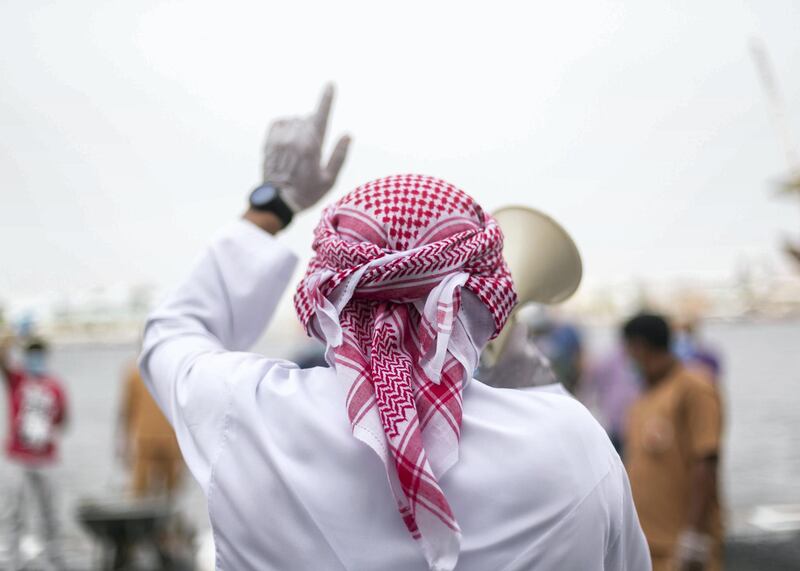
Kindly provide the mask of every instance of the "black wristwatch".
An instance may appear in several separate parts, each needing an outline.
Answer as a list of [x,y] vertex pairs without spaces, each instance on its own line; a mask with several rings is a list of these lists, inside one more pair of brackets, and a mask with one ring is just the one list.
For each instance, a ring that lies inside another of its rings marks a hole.
[[272,184],[268,183],[264,183],[253,190],[249,198],[249,203],[251,208],[258,211],[274,213],[281,221],[284,227],[288,226],[292,220],[293,216],[293,212],[283,200],[280,195],[280,189]]

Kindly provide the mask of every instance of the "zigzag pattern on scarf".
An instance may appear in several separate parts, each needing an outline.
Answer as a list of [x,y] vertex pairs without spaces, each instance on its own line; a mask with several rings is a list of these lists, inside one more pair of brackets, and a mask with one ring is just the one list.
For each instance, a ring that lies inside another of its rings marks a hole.
[[[466,194],[444,181],[418,175],[401,175],[366,183],[324,211],[313,242],[314,255],[295,295],[295,308],[308,332],[319,335],[334,351],[337,376],[347,384],[347,412],[353,431],[383,459],[392,485],[400,514],[411,535],[423,543],[426,557],[435,552],[451,559],[457,557],[459,528],[431,465],[443,474],[456,460],[462,416],[462,388],[479,349],[468,335],[452,336],[453,324],[458,318],[463,287],[475,294],[493,316],[496,334],[502,328],[516,300],[510,275],[502,257],[502,233],[494,221]],[[396,256],[384,264],[366,268],[357,283],[338,288],[356,272],[386,255]],[[330,302],[339,304],[338,318],[330,313]],[[314,320],[323,307],[326,322]],[[435,517],[420,517],[419,507]],[[453,356],[457,354],[468,360],[464,365]],[[385,442],[375,432],[382,429]]]
[[390,324],[382,324],[374,333],[372,345],[371,364],[372,382],[379,412],[388,438],[397,438],[399,434],[398,425],[407,421],[410,412],[414,410],[414,397],[411,385],[411,364],[409,356],[399,349],[396,338],[397,333]]

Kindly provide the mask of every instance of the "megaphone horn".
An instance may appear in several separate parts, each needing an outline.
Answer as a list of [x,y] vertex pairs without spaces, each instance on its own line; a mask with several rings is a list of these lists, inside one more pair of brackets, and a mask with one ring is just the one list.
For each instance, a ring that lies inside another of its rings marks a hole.
[[[508,265],[518,296],[518,308],[530,302],[545,304],[557,304],[567,299],[578,289],[582,276],[582,264],[580,254],[572,238],[555,220],[540,211],[524,206],[508,206],[495,211],[493,215],[504,235],[503,255]],[[486,352],[491,364],[496,361],[504,348],[507,332],[512,328],[514,317],[514,313],[499,336],[488,345]]]
[[505,236],[503,253],[510,270],[518,294],[520,305],[530,302],[553,304],[566,300],[578,289],[582,275],[582,264],[579,252],[574,242],[567,232],[553,219],[540,211],[525,206],[509,206],[497,210],[493,215]]

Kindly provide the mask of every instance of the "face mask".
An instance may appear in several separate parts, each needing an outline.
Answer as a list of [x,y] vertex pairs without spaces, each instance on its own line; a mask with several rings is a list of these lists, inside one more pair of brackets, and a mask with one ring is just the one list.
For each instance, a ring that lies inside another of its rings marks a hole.
[[46,372],[46,362],[44,353],[40,351],[31,351],[26,353],[24,359],[26,371],[30,374],[36,376],[43,376]]

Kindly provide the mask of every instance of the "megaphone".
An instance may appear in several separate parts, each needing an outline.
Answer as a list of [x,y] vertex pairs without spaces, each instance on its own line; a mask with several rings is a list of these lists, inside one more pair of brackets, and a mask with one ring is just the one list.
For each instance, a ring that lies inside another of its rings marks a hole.
[[497,210],[493,215],[504,234],[504,244],[503,255],[509,267],[518,295],[520,305],[530,302],[549,304],[559,303],[569,298],[578,288],[582,275],[582,264],[579,252],[574,242],[567,232],[553,219],[540,211],[525,206],[509,206]]
[[[509,268],[518,296],[518,308],[528,303],[553,304],[565,301],[578,289],[582,276],[582,263],[579,251],[571,237],[555,220],[538,210],[523,206],[507,206],[492,213],[504,235],[503,254]],[[513,325],[514,319],[514,313],[504,329],[485,349],[490,366],[496,361],[502,352],[508,333]]]

